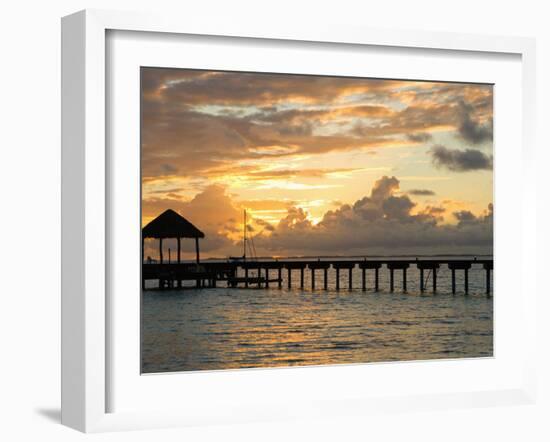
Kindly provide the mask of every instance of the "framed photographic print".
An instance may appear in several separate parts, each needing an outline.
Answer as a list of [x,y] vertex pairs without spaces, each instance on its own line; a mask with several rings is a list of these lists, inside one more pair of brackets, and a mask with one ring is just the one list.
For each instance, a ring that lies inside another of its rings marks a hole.
[[238,422],[387,411],[529,402],[533,394],[534,281],[524,276],[525,257],[534,250],[532,197],[518,182],[532,164],[533,42],[527,39],[349,29],[255,29],[253,25],[215,28],[200,20],[183,24],[169,18],[88,10],[63,19],[63,423],[83,431]]
[[[493,313],[491,291],[493,260],[493,85],[327,76],[141,67],[142,268],[142,373],[206,370],[493,356]],[[467,296],[457,303],[456,294]]]

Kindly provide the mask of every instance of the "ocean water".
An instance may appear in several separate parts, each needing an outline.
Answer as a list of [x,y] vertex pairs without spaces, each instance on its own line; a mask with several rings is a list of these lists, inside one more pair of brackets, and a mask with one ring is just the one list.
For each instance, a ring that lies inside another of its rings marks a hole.
[[[367,271],[367,291],[361,291],[361,272],[356,268],[353,273],[353,290],[348,290],[348,270],[340,271],[340,290],[336,291],[335,270],[329,269],[329,290],[323,290],[323,271],[316,271],[316,290],[311,290],[310,270],[304,272],[304,289],[299,289],[300,271],[293,269],[292,278],[293,289],[287,289],[286,270],[283,270],[283,288],[279,289],[275,282],[268,288],[225,288],[223,281],[217,288],[174,290],[144,290],[142,300],[142,373],[268,367],[274,367],[458,358],[487,357],[493,355],[493,297],[485,296],[485,270],[475,265],[469,272],[469,295],[464,295],[463,271],[456,271],[457,295],[451,294],[451,273],[444,265],[437,273],[437,293],[432,293],[432,280],[430,275],[424,293],[419,292],[419,273],[414,265],[407,272],[407,292],[402,292],[402,271],[394,271],[394,293],[389,293],[389,271],[383,267],[380,271],[379,291],[374,293],[374,270]],[[278,271],[272,270],[269,277],[276,278]]]

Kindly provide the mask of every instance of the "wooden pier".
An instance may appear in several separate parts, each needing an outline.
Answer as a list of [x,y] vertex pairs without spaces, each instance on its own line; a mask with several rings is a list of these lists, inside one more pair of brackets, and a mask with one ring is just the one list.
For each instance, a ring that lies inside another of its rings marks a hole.
[[[339,290],[343,288],[354,289],[353,271],[361,271],[361,288],[364,292],[369,287],[370,273],[372,273],[372,287],[377,293],[380,288],[380,274],[382,270],[389,275],[389,292],[395,292],[395,272],[401,272],[402,291],[407,292],[407,272],[415,269],[419,272],[420,292],[428,291],[431,279],[431,291],[437,293],[438,284],[437,275],[440,268],[446,266],[451,272],[451,290],[454,295],[457,291],[456,272],[464,272],[464,294],[469,295],[469,270],[475,265],[485,270],[485,294],[491,296],[491,273],[493,266],[493,259],[440,259],[436,260],[422,259],[359,259],[344,260],[340,259],[266,260],[239,262],[219,262],[152,264],[142,264],[142,287],[145,287],[145,280],[157,280],[160,288],[183,288],[182,281],[195,281],[196,287],[218,287],[219,281],[224,281],[227,287],[269,288],[271,283],[277,284],[278,288],[282,288],[284,271],[286,275],[286,284],[289,289],[293,287],[305,288],[305,272],[310,271],[310,286],[312,290],[328,290],[328,275],[330,271],[335,272],[335,289]],[[320,273],[322,277],[318,288],[316,277]],[[293,274],[299,272],[299,280],[293,280]],[[345,284],[341,284],[343,275]]]

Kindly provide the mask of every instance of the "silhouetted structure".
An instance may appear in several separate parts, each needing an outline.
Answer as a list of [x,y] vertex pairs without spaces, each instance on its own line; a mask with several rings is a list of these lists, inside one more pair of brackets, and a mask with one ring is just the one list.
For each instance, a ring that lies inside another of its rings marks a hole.
[[[195,239],[196,261],[197,265],[200,264],[200,258],[199,239],[204,238],[205,234],[183,217],[171,209],[168,209],[145,226],[142,230],[142,265],[144,261],[144,240],[147,238],[154,238],[159,240],[159,264],[163,265],[163,239],[175,238],[177,241],[177,263],[181,264],[181,238],[188,238]],[[142,286],[144,286],[144,275],[142,275]],[[180,279],[177,286],[181,285]]]
[[[361,272],[361,288],[364,292],[367,288],[367,270],[374,271],[373,286],[375,292],[379,291],[380,269],[388,269],[390,293],[395,291],[394,276],[395,269],[402,272],[402,292],[408,292],[407,271],[411,266],[416,266],[419,271],[419,292],[425,292],[428,280],[432,278],[433,292],[437,293],[437,274],[440,267],[446,265],[451,272],[451,281],[452,293],[456,294],[456,270],[464,270],[464,294],[469,295],[469,281],[468,272],[474,266],[484,268],[486,275],[486,294],[491,295],[491,273],[493,269],[493,259],[446,259],[370,259],[362,258],[342,260],[337,259],[316,259],[263,259],[255,261],[237,262],[233,261],[219,262],[206,262],[201,265],[201,276],[189,277],[189,269],[193,264],[149,264],[143,266],[145,279],[162,281],[169,277],[163,275],[169,269],[173,280],[202,278],[202,282],[196,285],[216,287],[218,281],[227,281],[227,287],[237,287],[243,283],[246,288],[251,284],[268,288],[271,282],[278,283],[278,287],[282,289],[283,271],[287,273],[286,283],[289,289],[293,287],[293,273],[299,272],[299,288],[304,288],[304,273],[308,268],[311,273],[311,289],[316,290],[315,271],[322,271],[324,275],[323,289],[328,290],[328,271],[335,271],[335,287],[338,291],[341,287],[340,274],[342,270],[347,271],[347,289],[353,289],[353,271],[358,268]],[[278,277],[274,278],[269,275],[272,270],[277,270]],[[238,274],[244,272],[245,277],[239,277]]]

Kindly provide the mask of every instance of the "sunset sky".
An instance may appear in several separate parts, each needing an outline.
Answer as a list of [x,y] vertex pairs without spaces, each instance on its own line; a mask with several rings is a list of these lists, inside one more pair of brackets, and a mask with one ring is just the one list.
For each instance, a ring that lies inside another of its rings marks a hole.
[[[178,211],[207,235],[201,242],[202,257],[223,257],[242,254],[243,209],[248,209],[250,234],[260,256],[342,255],[468,253],[492,253],[493,149],[493,87],[486,85],[350,78],[152,68],[142,68],[142,221],[144,225],[168,208]],[[147,242],[146,254],[155,257],[157,242]],[[192,241],[183,241],[186,253],[192,251]]]

